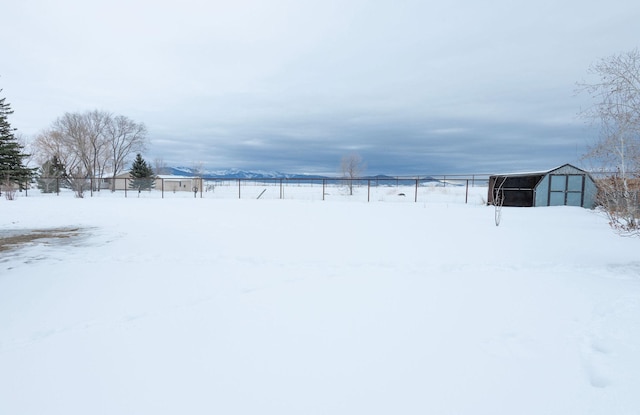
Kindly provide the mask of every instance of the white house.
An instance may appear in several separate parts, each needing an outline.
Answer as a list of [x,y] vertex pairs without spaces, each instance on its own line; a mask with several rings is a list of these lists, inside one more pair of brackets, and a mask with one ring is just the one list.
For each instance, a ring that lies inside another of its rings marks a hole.
[[[195,187],[199,192],[202,188],[202,178],[196,177],[179,176],[173,175],[158,175],[155,179],[155,190],[161,190],[167,192],[173,192],[180,191],[193,192]],[[130,190],[131,176],[129,172],[119,174],[115,178],[115,183],[114,190]],[[112,189],[113,177],[105,177],[102,182],[102,188]]]

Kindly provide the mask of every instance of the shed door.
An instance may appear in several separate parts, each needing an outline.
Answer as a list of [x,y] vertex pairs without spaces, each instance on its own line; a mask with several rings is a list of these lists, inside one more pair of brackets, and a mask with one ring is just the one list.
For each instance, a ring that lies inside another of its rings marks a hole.
[[584,185],[585,177],[584,175],[552,175],[550,177],[548,206],[560,206],[564,205],[573,206],[582,206],[583,204]]

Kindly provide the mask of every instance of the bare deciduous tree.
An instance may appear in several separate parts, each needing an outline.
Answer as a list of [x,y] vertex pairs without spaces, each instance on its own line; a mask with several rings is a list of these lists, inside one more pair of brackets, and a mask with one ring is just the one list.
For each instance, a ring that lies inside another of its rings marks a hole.
[[[144,149],[146,142],[146,127],[123,116],[114,116],[107,112],[95,110],[83,113],[67,113],[55,120],[51,127],[40,134],[36,139],[35,143],[41,165],[55,156],[65,167],[66,173],[72,186],[80,198],[87,179],[102,177],[107,169],[111,169],[114,185],[116,176],[123,171],[129,157]],[[94,185],[99,189],[98,183],[94,181]]]
[[66,152],[71,153],[75,156],[77,164],[75,162],[72,170],[83,173],[88,176],[94,176],[95,161],[94,160],[98,158],[93,149],[102,147],[98,141],[98,137],[100,132],[92,131],[92,120],[91,113],[65,113],[62,117],[58,118],[53,124],[51,129],[54,134],[50,135],[49,140],[59,140],[59,144]]
[[352,154],[345,156],[341,160],[340,167],[342,176],[347,179],[348,188],[349,188],[350,195],[353,195],[354,180],[359,177],[364,172],[365,166],[362,159],[359,154],[353,152]]
[[37,150],[37,161],[42,165],[56,157],[64,168],[64,175],[66,178],[66,184],[73,189],[78,197],[82,197],[88,173],[83,170],[83,165],[80,155],[74,150],[73,143],[73,139],[64,136],[61,132],[54,129],[50,129],[42,132],[35,138],[34,146]]
[[599,182],[599,201],[609,216],[612,227],[622,233],[640,235],[640,206],[638,206],[638,176],[640,165],[640,50],[635,50],[601,59],[589,68],[589,73],[599,78],[593,83],[584,82],[578,83],[578,91],[588,93],[595,103],[582,112],[582,116],[600,125],[599,139],[584,156],[600,168],[615,171],[615,176]]
[[144,150],[146,143],[146,136],[147,132],[144,124],[137,123],[126,117],[120,115],[110,119],[105,130],[106,141],[109,149],[110,165],[113,174],[112,187],[112,191],[115,190],[116,177],[118,173],[122,172],[129,156],[135,153],[139,153]]
[[90,177],[102,177],[106,165],[109,158],[109,149],[107,145],[107,139],[105,132],[107,126],[112,120],[111,115],[105,112],[94,110],[85,115],[87,139],[89,146],[88,156],[85,162],[88,166],[87,169],[90,173]]

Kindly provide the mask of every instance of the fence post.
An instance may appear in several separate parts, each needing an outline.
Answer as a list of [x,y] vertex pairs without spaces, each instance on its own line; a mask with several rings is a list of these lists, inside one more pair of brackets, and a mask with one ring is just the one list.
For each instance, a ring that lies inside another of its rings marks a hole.
[[416,202],[417,204],[418,198],[418,184],[419,180],[417,177],[415,180],[415,191],[414,202]]
[[238,194],[240,200],[241,198],[241,180],[242,179],[238,178]]
[[466,180],[466,185],[465,200],[465,204],[469,203],[468,202],[469,183],[469,179]]
[[164,178],[161,178],[161,197],[163,200],[164,196]]
[[282,200],[284,198],[283,187],[283,180],[284,179],[280,178],[280,199]]
[[368,200],[366,201],[370,202],[370,193],[371,181],[372,180],[368,179]]
[[326,179],[322,179],[322,199],[324,202],[325,198],[325,193]]
[[125,178],[124,189],[125,198],[127,198],[127,195],[128,181],[130,179],[126,178]]

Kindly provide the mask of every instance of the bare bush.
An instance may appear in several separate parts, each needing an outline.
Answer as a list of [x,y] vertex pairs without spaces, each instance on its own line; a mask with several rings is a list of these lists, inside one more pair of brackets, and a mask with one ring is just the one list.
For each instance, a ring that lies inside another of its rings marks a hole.
[[608,218],[610,226],[617,232],[623,235],[634,236],[640,236],[640,180],[634,179],[623,180],[617,176],[613,176],[598,181],[598,190],[597,201],[598,205],[602,207]]
[[616,231],[624,234],[639,235],[640,211],[637,195],[637,187],[634,192],[633,182],[637,180],[640,169],[640,51],[636,49],[629,52],[602,59],[590,67],[589,73],[599,78],[593,82],[583,82],[578,84],[578,91],[588,93],[595,103],[583,111],[581,115],[600,127],[599,138],[584,157],[598,168],[616,172],[613,177],[600,182],[598,201],[609,217],[611,225]]
[[4,195],[6,200],[14,200],[15,198],[16,190],[15,183],[11,180],[10,176],[7,175],[2,181],[1,185],[0,183],[0,187],[1,193],[5,194]]

